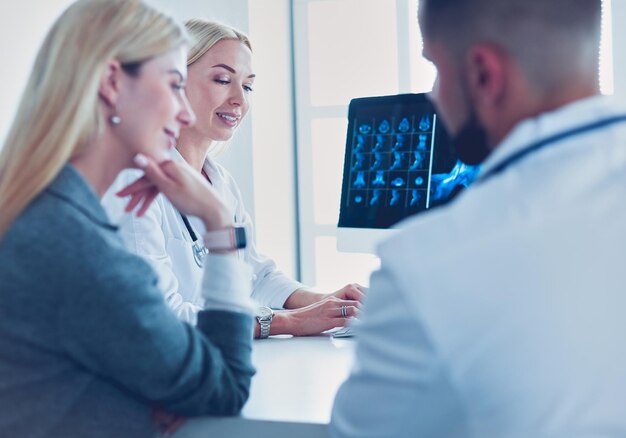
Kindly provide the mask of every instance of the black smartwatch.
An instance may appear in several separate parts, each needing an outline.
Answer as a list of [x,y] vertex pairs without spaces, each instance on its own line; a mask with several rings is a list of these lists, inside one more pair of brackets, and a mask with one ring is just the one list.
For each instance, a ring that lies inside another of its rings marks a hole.
[[225,228],[211,231],[207,231],[204,235],[204,245],[209,251],[222,250],[234,250],[246,248],[247,242],[245,228],[242,226],[232,226]]

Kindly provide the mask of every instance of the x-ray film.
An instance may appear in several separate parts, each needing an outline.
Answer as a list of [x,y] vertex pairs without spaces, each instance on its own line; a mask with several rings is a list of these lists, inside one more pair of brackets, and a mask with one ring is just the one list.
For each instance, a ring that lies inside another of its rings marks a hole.
[[479,167],[466,165],[458,160],[443,126],[433,107],[424,94],[405,94],[401,95],[360,98],[351,100],[348,116],[349,120],[345,154],[339,226],[357,228],[388,228],[406,217],[449,202],[456,194],[474,181]]

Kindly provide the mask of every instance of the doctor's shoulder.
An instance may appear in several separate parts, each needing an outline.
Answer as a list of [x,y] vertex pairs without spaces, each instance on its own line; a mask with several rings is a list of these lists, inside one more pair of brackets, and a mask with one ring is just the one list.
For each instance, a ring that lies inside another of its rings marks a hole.
[[502,221],[497,219],[503,212],[498,213],[499,207],[491,204],[491,195],[480,188],[471,188],[460,195],[452,202],[412,216],[393,226],[397,231],[378,245],[377,252],[381,258],[386,256],[392,258],[422,257],[427,260],[431,260],[441,253],[445,258],[445,253],[450,250],[450,244],[459,249],[459,245],[473,245],[488,235],[492,234]]

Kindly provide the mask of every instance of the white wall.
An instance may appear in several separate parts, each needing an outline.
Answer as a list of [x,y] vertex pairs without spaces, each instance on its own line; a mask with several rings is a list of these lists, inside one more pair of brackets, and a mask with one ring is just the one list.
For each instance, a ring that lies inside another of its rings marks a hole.
[[21,0],[17,2],[3,0],[0,4],[0,15],[2,22],[0,29],[0,79],[0,148],[4,142],[4,139],[14,117],[20,96],[28,78],[32,63],[47,31],[58,15],[70,4],[72,0]]
[[254,52],[256,78],[252,109],[253,159],[255,205],[258,247],[272,256],[283,271],[293,277],[299,276],[300,272],[297,262],[297,220],[294,129],[292,65],[289,0],[249,0],[250,35]]

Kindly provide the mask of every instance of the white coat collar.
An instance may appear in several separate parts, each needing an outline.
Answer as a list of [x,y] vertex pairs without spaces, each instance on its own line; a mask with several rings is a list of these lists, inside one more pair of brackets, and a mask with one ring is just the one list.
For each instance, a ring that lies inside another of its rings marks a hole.
[[[222,167],[209,157],[207,157],[203,165],[203,169],[209,178],[214,188],[218,193],[220,197],[235,218],[239,202],[228,185],[229,181]],[[172,151],[172,160],[185,160],[175,147]]]
[[592,122],[614,115],[618,112],[626,113],[626,109],[619,106],[611,98],[599,95],[579,100],[561,107],[553,111],[543,113],[536,117],[523,120],[519,122],[487,158],[481,166],[481,170],[478,179],[512,155],[526,148],[532,144],[556,134],[567,131]]

